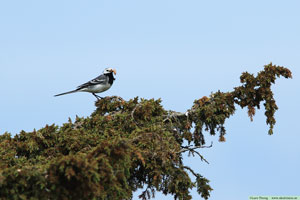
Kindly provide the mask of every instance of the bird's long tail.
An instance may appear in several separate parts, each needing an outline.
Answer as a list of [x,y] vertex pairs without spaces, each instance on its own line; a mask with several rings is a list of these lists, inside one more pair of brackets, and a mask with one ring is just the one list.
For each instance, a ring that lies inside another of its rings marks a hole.
[[74,90],[70,91],[63,93],[55,95],[54,96],[54,97],[68,94],[76,92],[78,92],[78,90]]

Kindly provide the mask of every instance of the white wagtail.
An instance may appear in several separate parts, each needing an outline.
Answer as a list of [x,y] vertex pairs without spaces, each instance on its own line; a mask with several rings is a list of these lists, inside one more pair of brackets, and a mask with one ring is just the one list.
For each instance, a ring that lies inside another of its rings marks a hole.
[[102,98],[94,93],[100,93],[105,91],[109,89],[112,85],[115,79],[113,75],[113,72],[116,76],[116,70],[111,68],[106,68],[101,75],[92,80],[81,85],[77,87],[77,89],[67,92],[55,95],[56,96],[54,97],[77,92],[89,92],[93,94],[97,99]]

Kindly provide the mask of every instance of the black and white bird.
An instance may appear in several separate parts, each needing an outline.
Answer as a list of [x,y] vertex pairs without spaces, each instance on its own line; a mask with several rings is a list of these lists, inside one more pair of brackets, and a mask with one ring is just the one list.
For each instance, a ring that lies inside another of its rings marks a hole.
[[53,96],[59,96],[72,93],[79,92],[89,92],[93,94],[97,99],[102,98],[94,93],[100,93],[105,91],[109,89],[112,85],[115,79],[113,75],[113,72],[116,76],[116,70],[111,68],[106,68],[101,75],[92,80],[81,85],[77,87],[77,89],[63,93],[55,95]]

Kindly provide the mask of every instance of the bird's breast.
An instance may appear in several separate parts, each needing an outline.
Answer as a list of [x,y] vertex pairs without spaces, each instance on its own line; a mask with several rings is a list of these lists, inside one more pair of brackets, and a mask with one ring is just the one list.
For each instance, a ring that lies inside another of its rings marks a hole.
[[111,85],[107,83],[108,84],[99,84],[90,86],[81,90],[82,91],[94,93],[99,93],[103,92],[107,90],[111,87]]

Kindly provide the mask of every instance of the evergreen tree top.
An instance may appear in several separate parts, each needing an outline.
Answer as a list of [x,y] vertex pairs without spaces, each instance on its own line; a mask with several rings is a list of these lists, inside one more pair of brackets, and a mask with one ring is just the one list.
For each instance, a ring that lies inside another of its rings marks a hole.
[[[183,113],[164,109],[161,104],[161,100],[133,98],[127,101],[118,96],[107,97],[96,102],[96,110],[88,117],[77,117],[75,121],[70,120],[61,126],[54,125],[47,125],[42,129],[29,132],[22,131],[12,138],[9,133],[5,133],[0,136],[0,199],[121,199],[131,199],[133,192],[146,186],[145,190],[140,194],[140,199],[148,199],[155,195],[155,191],[173,195],[175,199],[192,199],[189,190],[195,187],[202,198],[208,199],[211,189],[208,179],[184,164],[182,155],[186,152],[197,156],[203,161],[209,163],[199,152],[202,148],[212,147],[206,145],[204,134],[218,135],[219,141],[225,142],[226,131],[224,126],[227,118],[234,114],[236,107],[247,108],[249,117],[252,121],[256,111],[260,107],[262,102],[265,109],[266,122],[270,128],[268,133],[273,135],[273,128],[276,122],[274,115],[278,108],[275,101],[271,87],[278,77],[292,78],[291,72],[286,68],[269,63],[255,76],[247,72],[243,73],[240,78],[242,85],[234,88],[231,92],[216,92],[196,100],[191,108]],[[188,173],[192,174],[197,179],[194,183]]]

